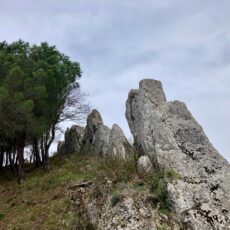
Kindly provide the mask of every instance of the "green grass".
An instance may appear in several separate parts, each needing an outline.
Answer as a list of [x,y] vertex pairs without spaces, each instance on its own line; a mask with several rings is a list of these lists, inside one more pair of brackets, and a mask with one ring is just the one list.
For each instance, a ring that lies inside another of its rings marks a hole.
[[145,179],[147,184],[148,184],[150,193],[154,194],[154,196],[151,201],[151,204],[154,209],[159,207],[159,211],[163,213],[168,215],[170,212],[170,205],[168,199],[167,187],[167,183],[173,180],[178,179],[180,178],[178,174],[175,172],[173,171],[161,170],[159,171],[158,171],[149,175],[147,175]]
[[0,229],[46,229],[70,229],[76,218],[75,212],[72,208],[70,203],[67,199],[65,194],[67,185],[84,181],[94,178],[97,170],[97,165],[93,164],[93,160],[91,156],[75,155],[67,158],[66,157],[56,156],[51,159],[51,170],[49,174],[40,169],[32,169],[31,166],[27,166],[26,182],[22,185],[18,185],[15,177],[8,171],[0,175]]
[[4,217],[5,215],[2,213],[0,213],[0,222]]
[[[102,196],[101,185],[105,179],[111,181],[112,187],[111,206],[114,207],[121,201],[120,191],[128,186],[138,192],[147,189],[152,196],[151,203],[153,208],[160,206],[160,211],[166,214],[170,212],[169,206],[167,201],[166,182],[178,176],[173,172],[162,171],[143,176],[138,174],[136,168],[136,160],[131,158],[126,161],[113,158],[100,158],[86,153],[82,154],[74,154],[67,157],[57,155],[51,159],[51,170],[49,174],[40,169],[34,169],[28,164],[26,170],[26,182],[19,186],[15,177],[8,171],[0,175],[0,230],[17,229],[29,230],[32,229],[46,230],[53,229],[75,229],[77,214],[70,202],[66,196],[66,187],[73,184],[85,181],[94,181],[91,196],[92,199],[100,199]],[[85,229],[93,229],[89,222]]]
[[121,196],[119,194],[115,193],[114,193],[111,198],[110,203],[111,201],[111,206],[114,207],[121,201]]

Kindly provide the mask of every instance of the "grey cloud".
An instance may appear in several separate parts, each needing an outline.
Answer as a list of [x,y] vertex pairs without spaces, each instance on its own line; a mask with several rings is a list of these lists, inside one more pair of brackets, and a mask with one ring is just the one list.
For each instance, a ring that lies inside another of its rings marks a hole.
[[47,1],[43,0],[34,1],[26,0],[0,0],[0,18],[1,24],[0,39],[11,42],[20,38],[35,43],[46,41],[55,45],[73,59],[80,62],[83,70],[83,77],[81,81],[83,90],[90,94],[91,103],[102,112],[105,122],[110,126],[115,122],[119,123],[124,129],[127,135],[130,135],[124,115],[125,109],[125,102],[129,89],[138,87],[138,81],[145,77],[157,78],[163,82],[168,100],[178,99],[186,102],[191,111],[201,124],[215,146],[230,162],[230,148],[228,144],[230,125],[229,119],[230,111],[230,33],[229,28],[230,17],[229,12],[230,4],[229,0],[216,1],[214,0],[194,1],[174,0],[145,0],[141,1],[133,0],[120,1],[110,0],[81,0],[77,1],[51,0]]

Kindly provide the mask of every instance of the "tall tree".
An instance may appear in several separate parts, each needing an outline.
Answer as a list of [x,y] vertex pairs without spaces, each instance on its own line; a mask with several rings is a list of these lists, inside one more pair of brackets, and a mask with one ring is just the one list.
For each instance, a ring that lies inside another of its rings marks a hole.
[[29,43],[20,40],[11,44],[4,42],[0,43],[0,131],[1,139],[9,143],[15,143],[17,151],[18,161],[18,177],[20,182],[24,180],[23,161],[24,163],[24,149],[27,144],[34,144],[37,156],[35,157],[39,160],[38,145],[39,142],[43,157],[43,161],[45,168],[49,169],[49,149],[54,139],[56,128],[66,110],[67,106],[73,91],[79,90],[79,85],[77,81],[81,76],[81,71],[79,63],[70,61],[69,57],[58,51],[55,46],[50,46],[45,42],[38,45],[29,46]]

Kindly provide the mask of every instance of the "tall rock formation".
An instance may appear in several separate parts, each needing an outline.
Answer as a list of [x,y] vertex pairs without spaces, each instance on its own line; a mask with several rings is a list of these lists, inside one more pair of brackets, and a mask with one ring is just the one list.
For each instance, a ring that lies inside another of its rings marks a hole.
[[103,125],[103,121],[100,112],[95,109],[88,115],[87,120],[87,124],[85,128],[85,132],[84,139],[85,144],[91,145],[92,144],[94,135],[96,131],[99,127],[99,126]]
[[169,197],[172,207],[184,225],[186,229],[204,230],[217,229],[230,229],[230,165],[217,151],[209,141],[202,128],[196,121],[188,110],[185,104],[179,101],[167,102],[162,87],[161,82],[148,79],[140,81],[139,90],[131,90],[126,103],[126,116],[132,133],[134,138],[134,144],[141,154],[149,158],[155,168],[162,168],[177,171],[182,178],[167,185]]
[[104,156],[107,151],[108,147],[110,133],[110,129],[106,126],[104,125],[100,125],[96,131],[93,137],[92,143],[91,146],[91,152],[96,155],[100,156]]
[[129,156],[135,154],[133,153],[133,149],[132,147],[125,136],[122,129],[116,124],[114,124],[111,130],[109,140],[107,152],[106,154],[109,156],[112,156],[119,157],[124,159]]
[[65,133],[65,137],[64,141],[59,141],[57,148],[57,153],[60,154],[68,154],[81,152],[80,151],[83,145],[84,133],[84,128],[80,126],[76,125],[74,125],[70,127],[72,128],[68,128]]
[[65,142],[64,144],[65,148],[65,152],[68,153],[80,152],[81,148],[83,144],[84,134],[84,128],[80,126],[76,125],[73,125],[72,127],[65,132]]

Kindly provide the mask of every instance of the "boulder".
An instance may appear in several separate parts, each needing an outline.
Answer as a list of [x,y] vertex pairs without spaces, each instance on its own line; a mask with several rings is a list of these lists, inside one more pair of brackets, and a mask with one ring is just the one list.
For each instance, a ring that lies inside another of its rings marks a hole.
[[103,125],[103,121],[101,116],[99,112],[95,109],[88,115],[87,120],[87,124],[85,128],[84,140],[85,144],[89,144],[88,145],[92,144],[93,138],[96,131],[99,127],[99,126]]
[[111,130],[109,140],[107,153],[105,153],[109,156],[116,156],[120,157],[124,159],[129,156],[132,155],[133,155],[133,150],[131,145],[128,141],[124,134],[122,129],[116,124],[114,124]]
[[91,146],[91,152],[96,155],[101,156],[102,156],[107,152],[109,141],[110,134],[110,130],[107,126],[103,125],[99,125],[93,137],[92,143]]
[[180,178],[167,185],[169,198],[172,208],[185,226],[185,229],[205,230],[214,229],[225,229],[230,228],[230,165],[217,151],[209,141],[202,128],[196,121],[188,110],[185,104],[179,101],[167,102],[162,87],[161,82],[149,79],[140,81],[139,90],[131,90],[126,103],[126,116],[129,126],[134,138],[134,143],[140,154],[148,156],[150,160],[156,169],[162,169],[173,170],[180,174]]
[[140,156],[137,163],[137,168],[139,173],[142,174],[149,173],[153,170],[153,166],[148,156],[144,155],[145,156]]
[[83,144],[84,134],[84,128],[80,126],[76,125],[73,125],[69,130],[69,127],[65,133],[65,141],[64,146],[65,150],[63,151],[68,154],[76,152],[80,152],[81,148]]

